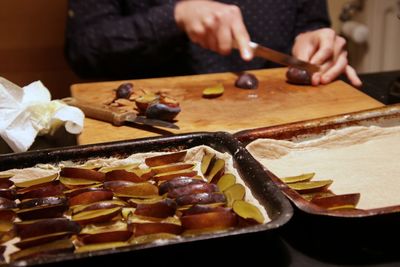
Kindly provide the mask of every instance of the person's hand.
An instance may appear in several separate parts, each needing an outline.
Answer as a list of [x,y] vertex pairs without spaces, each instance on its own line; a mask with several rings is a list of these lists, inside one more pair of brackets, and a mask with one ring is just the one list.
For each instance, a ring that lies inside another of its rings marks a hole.
[[355,71],[348,63],[346,47],[346,41],[343,37],[337,36],[333,29],[327,28],[317,30],[300,34],[296,37],[292,52],[294,56],[295,56],[302,60],[321,66],[321,71],[313,75],[312,80],[312,85],[328,84],[337,78],[340,74],[345,73],[350,82],[356,87],[360,87],[362,83]]
[[180,1],[176,4],[175,11],[175,20],[180,28],[185,31],[191,41],[199,45],[204,48],[209,49],[220,54],[225,55],[231,53],[233,47],[237,46],[240,52],[241,56],[244,60],[251,60],[253,57],[251,48],[249,46],[250,37],[244,24],[241,12],[239,7],[218,2],[203,0],[192,0],[190,1]]

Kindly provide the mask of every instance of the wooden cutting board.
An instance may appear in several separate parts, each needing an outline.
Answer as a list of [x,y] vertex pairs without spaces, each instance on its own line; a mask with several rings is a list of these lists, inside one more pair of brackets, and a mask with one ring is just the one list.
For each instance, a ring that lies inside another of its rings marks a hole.
[[[78,144],[84,144],[141,138],[145,137],[202,131],[225,131],[233,133],[240,130],[256,128],[341,114],[385,106],[342,81],[337,81],[328,85],[315,87],[307,86],[296,86],[287,83],[285,79],[286,68],[251,71],[258,78],[260,83],[257,90],[247,90],[236,88],[234,82],[238,76],[234,73],[226,73],[151,79],[132,80],[135,90],[145,89],[156,92],[161,90],[179,100],[182,110],[176,119],[180,130],[174,130],[168,131],[128,126],[115,127],[107,123],[86,118],[83,132],[78,138]],[[97,105],[109,102],[113,99],[115,94],[114,89],[124,81],[107,82],[76,84],[71,86],[71,93],[74,98]],[[204,88],[216,85],[220,83],[224,85],[225,91],[223,95],[217,98],[209,99],[202,98],[202,92]]]

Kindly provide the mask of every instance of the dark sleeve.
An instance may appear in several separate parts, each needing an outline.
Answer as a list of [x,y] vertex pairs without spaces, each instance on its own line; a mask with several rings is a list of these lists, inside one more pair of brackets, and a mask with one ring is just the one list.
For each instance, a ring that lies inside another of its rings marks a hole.
[[139,4],[143,1],[134,1],[137,10],[126,15],[125,7],[126,3],[122,0],[70,0],[69,3],[65,49],[67,58],[71,65],[78,74],[83,77],[100,76],[113,76],[113,73],[122,77],[128,73],[143,70],[153,64],[161,64],[163,60],[159,56],[164,54],[165,44],[171,43],[173,39],[183,35],[176,24],[174,18],[175,1],[171,0],[165,1],[161,4],[151,7]]
[[296,30],[295,29],[296,37],[300,33],[326,27],[330,27],[330,20],[326,0],[298,0],[297,3],[298,7],[297,7]]

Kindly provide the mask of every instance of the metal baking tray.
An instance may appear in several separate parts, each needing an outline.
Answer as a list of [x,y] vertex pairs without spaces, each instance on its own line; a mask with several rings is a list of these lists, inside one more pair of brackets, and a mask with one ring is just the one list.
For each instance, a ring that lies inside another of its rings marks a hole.
[[[391,244],[400,238],[400,232],[398,228],[400,221],[400,205],[365,210],[343,211],[338,210],[330,211],[319,207],[307,201],[296,192],[283,183],[272,173],[268,170],[268,166],[262,166],[271,178],[291,201],[295,205],[294,215],[286,230],[286,236],[305,253],[313,254],[317,253],[320,258],[325,256],[331,260],[339,258],[341,253],[348,257],[358,257],[364,260],[372,256],[392,255],[395,247]],[[251,142],[260,138],[266,138],[282,140],[307,140],[324,136],[330,129],[340,129],[352,126],[368,126],[372,125],[387,127],[400,125],[400,104],[375,109],[318,119],[262,128],[241,131],[234,134],[234,137],[246,146]]]
[[[147,138],[90,145],[68,147],[60,149],[52,149],[40,150],[16,154],[6,154],[0,156],[0,170],[29,167],[41,163],[55,163],[66,160],[79,161],[85,161],[92,158],[111,157],[125,157],[135,153],[162,151],[169,152],[182,150],[201,145],[206,145],[220,152],[227,152],[232,156],[235,167],[243,180],[254,196],[265,209],[271,220],[264,224],[234,229],[229,231],[198,235],[193,237],[183,237],[178,240],[169,240],[162,243],[152,243],[106,250],[75,254],[63,254],[56,257],[45,257],[22,262],[24,266],[31,266],[40,264],[61,265],[69,266],[71,264],[102,264],[104,260],[117,260],[119,266],[131,266],[132,260],[141,258],[149,262],[163,262],[173,254],[182,259],[190,257],[198,258],[196,262],[202,258],[208,261],[214,258],[204,255],[199,255],[199,250],[205,250],[211,253],[210,246],[224,246],[220,252],[225,251],[228,246],[234,246],[242,251],[246,250],[243,242],[250,244],[256,236],[260,237],[267,247],[268,240],[265,236],[274,236],[275,230],[288,222],[292,215],[292,208],[289,202],[250,154],[241,145],[237,140],[233,139],[231,135],[223,132],[211,133],[202,132],[164,137]],[[220,255],[217,249],[213,255]],[[9,266],[18,265],[18,262],[9,265]],[[245,239],[250,237],[252,241]]]

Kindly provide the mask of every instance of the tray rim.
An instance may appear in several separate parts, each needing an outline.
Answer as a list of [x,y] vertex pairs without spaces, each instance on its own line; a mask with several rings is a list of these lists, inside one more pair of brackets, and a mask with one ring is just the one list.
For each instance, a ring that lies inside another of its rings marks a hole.
[[[195,132],[162,137],[148,137],[144,138],[93,144],[71,146],[62,148],[54,148],[18,153],[12,153],[0,155],[0,166],[4,166],[3,162],[16,165],[20,161],[34,157],[39,159],[37,163],[41,163],[40,159],[53,157],[57,160],[52,160],[47,162],[56,162],[63,159],[58,158],[65,153],[70,156],[74,153],[80,150],[95,152],[99,150],[116,149],[116,150],[131,146],[149,144],[156,145],[162,142],[173,142],[177,140],[182,141],[188,140],[188,145],[187,149],[198,145],[190,146],[190,140],[206,138],[213,139],[220,139],[227,143],[220,144],[229,150],[229,146],[235,146],[238,150],[233,153],[229,153],[236,165],[238,159],[245,157],[253,164],[252,168],[255,175],[263,175],[262,179],[268,178],[266,174],[258,163],[242,145],[227,132]],[[290,203],[275,184],[271,180],[268,186],[272,186],[271,190],[276,193],[273,197],[275,201],[281,205],[278,209],[277,217],[268,222],[263,224],[220,231],[215,233],[209,233],[193,236],[181,236],[176,239],[166,240],[161,243],[155,242],[103,250],[81,253],[77,253],[61,254],[57,257],[39,258],[30,260],[26,260],[2,264],[0,266],[22,266],[34,266],[40,264],[55,264],[60,262],[77,260],[94,256],[98,256],[139,251],[144,249],[168,246],[169,245],[182,244],[195,241],[206,240],[217,238],[235,236],[245,234],[249,234],[271,230],[276,230],[288,222],[293,215],[293,209]],[[246,183],[250,190],[263,208],[267,209],[252,188]],[[153,149],[143,152],[160,151],[165,151],[166,146],[159,150]],[[245,176],[238,170],[244,182],[249,178]],[[202,144],[217,149],[208,144]],[[1,167],[0,169],[10,169]]]
[[[350,113],[291,123],[284,124],[276,126],[272,126],[245,130],[234,133],[233,137],[240,141],[245,147],[251,142],[259,138],[268,138],[286,140],[299,136],[310,134],[323,134],[332,129],[337,129],[357,125],[368,122],[373,122],[382,119],[400,118],[400,103],[387,106]],[[386,207],[363,210],[339,211],[341,210],[327,210],[305,200],[301,195],[281,181],[275,174],[267,169],[267,167],[259,163],[282,191],[291,201],[296,207],[305,212],[310,214],[334,217],[355,218],[360,218],[371,217],[379,215],[400,213],[400,204]]]

